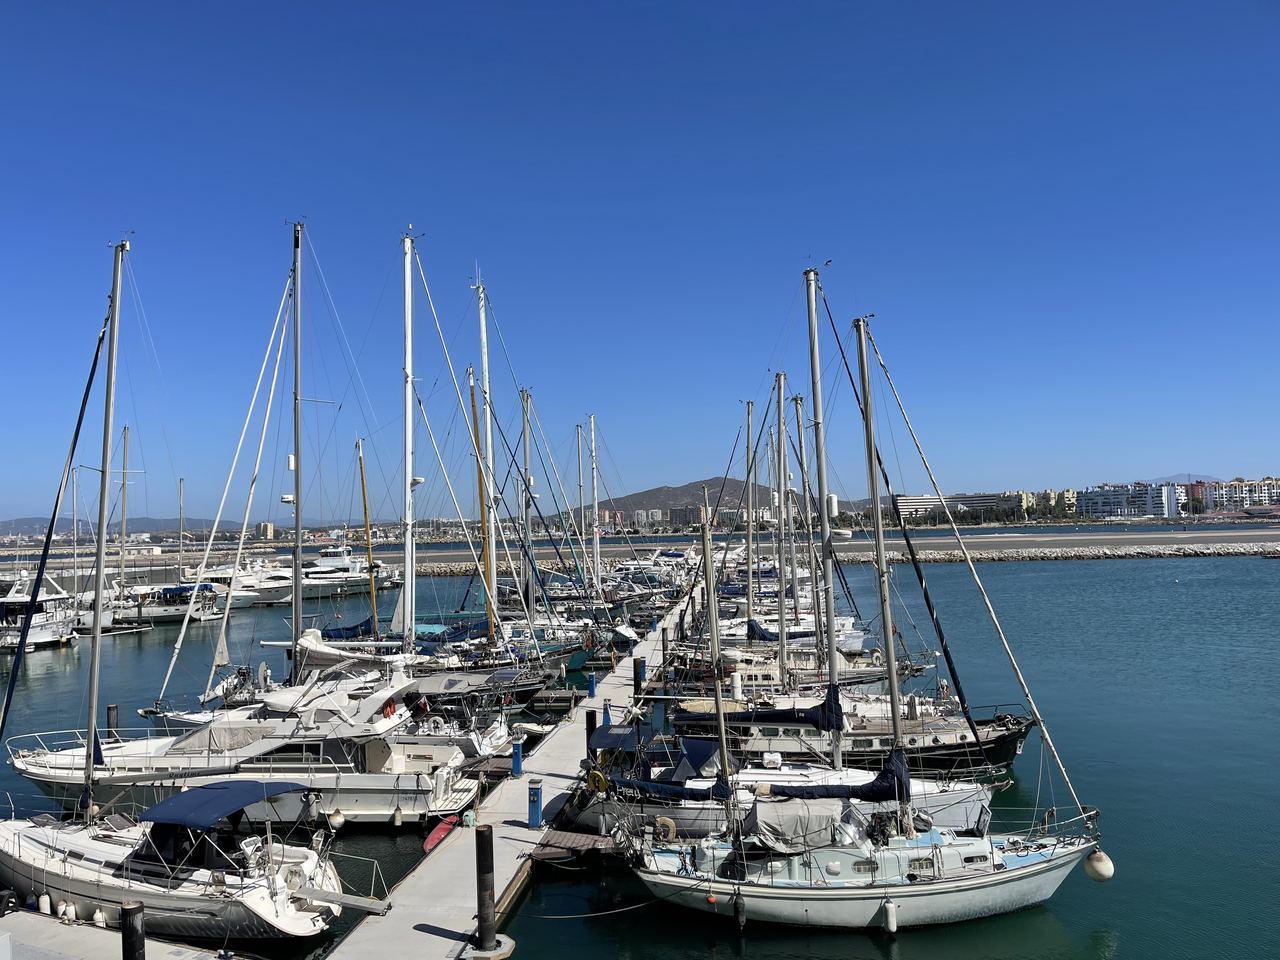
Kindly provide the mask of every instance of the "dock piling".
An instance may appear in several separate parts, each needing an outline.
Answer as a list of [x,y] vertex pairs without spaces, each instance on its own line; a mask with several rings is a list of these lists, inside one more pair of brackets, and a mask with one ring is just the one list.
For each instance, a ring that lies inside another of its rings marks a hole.
[[[482,952],[494,951],[497,945],[493,835],[493,827],[488,824],[477,825],[475,832],[476,844],[477,911],[476,947]],[[127,954],[125,960],[132,960]]]
[[588,708],[585,712],[586,748],[588,758],[594,761],[595,757],[595,753],[590,744],[597,725],[597,711],[593,708]]
[[108,736],[115,737],[115,732],[118,728],[118,704],[109,704],[107,707],[107,721],[106,728]]
[[120,915],[121,929],[122,960],[145,960],[145,924],[143,904],[139,901],[127,901],[122,904]]

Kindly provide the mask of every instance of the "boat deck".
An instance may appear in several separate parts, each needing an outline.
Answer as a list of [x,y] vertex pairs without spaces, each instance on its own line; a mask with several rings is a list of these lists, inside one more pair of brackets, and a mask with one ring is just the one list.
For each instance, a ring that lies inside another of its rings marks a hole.
[[[527,824],[532,781],[541,779],[543,823],[551,822],[579,777],[586,748],[586,711],[594,708],[601,717],[605,700],[610,700],[614,718],[633,700],[633,658],[642,657],[656,668],[661,658],[661,628],[666,627],[674,638],[684,599],[671,608],[660,622],[659,629],[646,635],[631,656],[619,657],[616,670],[598,679],[596,697],[581,699],[576,709],[525,758],[522,779],[506,779],[493,789],[477,810],[477,822],[493,826],[495,886],[499,927],[520,899],[535,859],[564,859],[570,848],[599,849],[609,838],[585,837],[566,840],[567,835],[542,825],[532,829]],[[457,829],[451,832],[391,893],[392,910],[384,916],[366,916],[330,954],[331,960],[361,960],[373,956],[411,956],[418,960],[457,957],[474,933],[477,904],[474,830]]]

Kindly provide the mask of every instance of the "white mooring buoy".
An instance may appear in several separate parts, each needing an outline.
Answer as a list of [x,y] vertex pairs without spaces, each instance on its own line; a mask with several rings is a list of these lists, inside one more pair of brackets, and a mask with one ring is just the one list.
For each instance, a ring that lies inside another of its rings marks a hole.
[[1097,882],[1105,882],[1111,879],[1114,875],[1115,870],[1113,860],[1106,854],[1099,849],[1092,852],[1085,860],[1084,867],[1087,876]]
[[44,892],[39,895],[37,902],[37,908],[39,913],[46,915],[52,914],[52,904],[50,896],[48,892]]
[[97,907],[94,911],[92,918],[93,925],[100,928],[106,928],[106,917],[101,907]]
[[891,934],[896,934],[898,927],[897,907],[895,902],[891,900],[886,900],[883,905],[885,918],[884,923],[885,931]]

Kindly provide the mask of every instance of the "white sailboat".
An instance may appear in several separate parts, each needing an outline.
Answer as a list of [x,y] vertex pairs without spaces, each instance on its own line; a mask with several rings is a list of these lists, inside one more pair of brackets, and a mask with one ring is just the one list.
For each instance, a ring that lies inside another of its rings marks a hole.
[[271,785],[249,780],[232,789],[185,793],[169,805],[150,811],[141,825],[122,815],[103,817],[95,800],[100,758],[97,719],[105,589],[105,552],[121,284],[127,241],[115,245],[113,279],[108,320],[109,334],[104,406],[94,600],[88,692],[88,726],[78,758],[64,754],[63,760],[79,761],[67,769],[76,817],[62,822],[47,815],[31,819],[14,818],[0,823],[0,881],[26,895],[55,899],[64,918],[74,920],[79,914],[102,923],[117,922],[124,902],[142,900],[152,932],[216,938],[301,936],[323,932],[340,910],[341,886],[321,843],[316,849],[288,846],[250,835],[229,850],[219,842],[218,826],[226,817],[235,817],[234,830],[244,826],[239,813],[249,804],[295,793],[298,784]]
[[[911,784],[906,773],[882,516],[873,508],[881,624],[888,668],[894,748],[874,786],[877,799],[893,802],[894,809],[869,814],[819,788],[784,791],[776,803],[757,802],[740,824],[730,794],[726,794],[727,833],[706,838],[693,848],[631,836],[633,868],[655,897],[705,911],[715,911],[717,891],[728,895],[740,920],[749,918],[785,924],[849,928],[881,927],[892,933],[901,927],[954,922],[1008,912],[1044,902],[1054,893],[1073,867],[1085,860],[1088,875],[1100,881],[1111,876],[1112,862],[1099,850],[1095,811],[1080,804],[1026,685],[1021,683],[1046,744],[1080,813],[1058,824],[1049,816],[1020,833],[988,834],[984,826],[961,833],[921,818],[912,806]],[[827,616],[834,619],[831,572],[833,557],[828,513],[816,310],[817,270],[808,269],[806,276],[818,482]],[[863,319],[857,324],[870,501],[880,503]],[[717,686],[716,701],[722,766],[728,766],[723,711]],[[713,662],[720,656],[715,604],[708,607]],[[833,765],[839,770],[841,729],[833,730]],[[706,565],[707,596],[714,596],[714,568]],[[834,649],[828,646],[829,662],[835,662]]]

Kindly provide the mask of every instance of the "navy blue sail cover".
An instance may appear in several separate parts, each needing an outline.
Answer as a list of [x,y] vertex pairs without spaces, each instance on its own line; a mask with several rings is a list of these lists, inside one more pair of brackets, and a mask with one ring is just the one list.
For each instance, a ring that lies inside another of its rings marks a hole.
[[[755,619],[748,619],[747,630],[748,639],[750,643],[778,644],[778,634],[767,629]],[[813,637],[816,632],[812,629],[802,629],[790,626],[787,633],[790,639],[806,638]]]
[[306,791],[307,786],[294,782],[272,782],[228,780],[195,787],[176,794],[147,809],[139,818],[145,822],[183,826],[197,830],[208,830],[221,820],[253,804],[282,794]]
[[[843,712],[839,697],[838,689],[835,684],[829,684],[826,698],[822,703],[807,709],[767,709],[726,713],[724,718],[727,725],[799,725],[810,726],[825,732],[843,728]],[[678,726],[706,722],[713,719],[713,715],[680,711],[673,716],[673,723]]]
[[881,770],[874,780],[862,785],[771,785],[769,795],[776,797],[810,799],[847,799],[871,802],[910,801],[910,779],[904,751],[900,748],[894,748],[886,759]]
[[669,782],[618,778],[612,780],[613,785],[620,790],[632,791],[657,800],[697,801],[726,800],[730,794],[727,782],[721,777],[717,777],[711,788],[693,788]]
[[370,617],[358,624],[342,627],[326,627],[321,630],[322,639],[356,639],[373,635],[373,618]]

